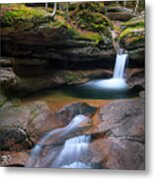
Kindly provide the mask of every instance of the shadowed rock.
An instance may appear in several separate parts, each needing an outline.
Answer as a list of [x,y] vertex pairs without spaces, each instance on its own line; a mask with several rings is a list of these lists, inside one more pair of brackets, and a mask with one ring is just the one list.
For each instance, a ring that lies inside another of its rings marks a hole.
[[27,105],[21,105],[20,103],[16,102],[8,103],[7,101],[2,107],[1,105],[0,118],[0,135],[1,149],[4,150],[17,150],[26,149],[30,147],[39,140],[42,135],[50,130],[60,125],[55,121],[54,113],[53,115],[46,103],[37,101],[39,102],[30,103]]
[[91,106],[86,103],[78,102],[79,103],[75,103],[64,106],[62,110],[61,108],[56,114],[57,119],[62,122],[64,122],[64,124],[68,124],[76,115],[80,114],[84,115],[88,117],[90,117],[95,114],[95,113],[97,109],[96,107]]

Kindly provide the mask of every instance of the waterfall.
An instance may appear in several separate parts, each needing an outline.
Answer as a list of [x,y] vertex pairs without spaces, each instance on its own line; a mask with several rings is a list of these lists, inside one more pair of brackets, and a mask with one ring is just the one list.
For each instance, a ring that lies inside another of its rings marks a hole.
[[116,56],[116,60],[114,70],[113,77],[109,79],[99,80],[97,80],[91,81],[81,86],[88,88],[89,87],[91,89],[99,89],[103,90],[108,89],[114,90],[112,89],[118,90],[127,89],[128,87],[128,86],[125,81],[124,74],[125,76],[125,68],[128,57],[128,55],[126,51],[120,48]]
[[[54,152],[50,149],[48,153],[45,155],[44,159],[44,163],[39,159],[42,158],[42,154],[44,154],[44,146],[50,145],[54,142],[59,142],[59,141],[70,133],[75,132],[78,128],[85,127],[89,125],[90,119],[87,117],[83,115],[79,114],[80,115],[75,116],[69,124],[65,127],[56,129],[51,131],[44,136],[42,138],[38,144],[36,144],[31,153],[31,156],[28,161],[26,165],[26,167],[44,167],[48,165],[46,164],[51,164],[47,166],[53,166],[53,163],[48,161],[53,161],[54,157],[54,156],[58,154],[57,152]],[[67,151],[69,152],[68,156],[76,157],[75,161],[73,163],[73,166],[80,166],[80,163],[82,167],[82,165],[78,158],[80,157],[81,153],[85,153],[87,148],[87,142],[88,142],[90,138],[86,136],[80,136],[75,138],[67,140],[66,141],[64,147],[59,156],[64,159],[64,154],[68,155],[67,154]],[[59,157],[55,163],[57,167],[59,163],[61,165],[61,161]],[[72,166],[72,165],[66,164],[62,164],[65,165]],[[67,150],[66,152],[66,149],[70,149],[70,152]],[[58,161],[59,162],[58,164],[56,163]]]
[[79,161],[76,161],[72,163],[71,164],[62,166],[61,168],[79,168],[84,169],[84,168],[88,169],[92,167],[91,166],[86,164]]
[[89,148],[90,136],[82,135],[80,136],[74,137],[67,140],[66,141],[60,153],[53,163],[52,163],[51,167],[58,168],[81,168],[86,167],[84,168],[89,168],[90,166],[83,162],[81,162],[82,160],[86,158],[89,151]]
[[115,67],[114,68],[113,79],[124,79],[124,75],[126,62],[127,58],[128,58],[128,54],[117,54],[116,59]]

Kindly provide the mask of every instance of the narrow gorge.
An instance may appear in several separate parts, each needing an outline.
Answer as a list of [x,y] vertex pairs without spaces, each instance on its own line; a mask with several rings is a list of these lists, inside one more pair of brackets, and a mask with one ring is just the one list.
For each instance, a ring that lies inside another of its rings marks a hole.
[[41,3],[21,4],[7,4],[1,5],[0,21],[1,23],[1,38],[0,79],[1,88],[0,97],[0,143],[1,148],[0,159],[0,165],[3,166],[66,168],[107,169],[128,169],[141,170],[145,168],[145,128],[144,124],[145,96],[145,7],[144,0],[140,2],[135,13],[135,9],[136,1],[126,1],[125,5],[122,0],[117,2],[107,1],[99,2],[55,3],[50,3],[46,4]]

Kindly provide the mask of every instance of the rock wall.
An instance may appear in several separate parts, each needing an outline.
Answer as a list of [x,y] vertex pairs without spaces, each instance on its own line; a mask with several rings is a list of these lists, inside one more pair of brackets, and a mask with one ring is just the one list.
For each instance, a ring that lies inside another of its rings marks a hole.
[[[112,72],[114,67],[116,54],[113,41],[118,41],[121,47],[127,49],[130,56],[129,63],[129,67],[135,68],[136,67],[144,67],[144,15],[132,15],[129,9],[120,7],[108,7],[108,8],[101,3],[83,3],[76,6],[72,4],[68,20],[63,13],[58,13],[53,19],[47,11],[42,8],[34,7],[28,7],[23,5],[13,6],[9,9],[2,7],[1,26],[1,53],[4,58],[1,58],[2,75],[1,77],[2,87],[6,93],[11,88],[13,94],[25,94],[32,93],[36,91],[64,84],[79,84],[95,78],[106,78],[112,76]],[[123,14],[124,18],[126,13],[132,16],[122,21],[119,17],[120,17],[119,13]],[[109,13],[115,13],[115,19],[110,17]],[[116,35],[115,39],[113,39],[111,31],[114,31]]]

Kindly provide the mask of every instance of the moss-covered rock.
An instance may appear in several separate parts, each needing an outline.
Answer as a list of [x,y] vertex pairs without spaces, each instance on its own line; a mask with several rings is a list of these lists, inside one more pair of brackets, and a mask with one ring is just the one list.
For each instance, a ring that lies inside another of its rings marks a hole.
[[119,41],[121,46],[126,48],[127,49],[131,49],[140,48],[144,47],[145,37],[145,30],[144,25],[145,27],[144,20],[144,15],[140,16],[139,16],[128,21],[124,23],[122,23],[122,31],[118,39],[119,39]]
[[108,12],[110,13],[106,13],[106,15],[110,20],[119,21],[123,21],[121,22],[127,21],[136,16],[132,13],[126,12]]
[[[110,30],[113,29],[113,25],[109,19],[107,17],[100,13],[95,12],[91,12],[87,10],[80,10],[82,11],[74,12],[72,13],[71,17],[74,24],[84,32],[87,31],[92,33],[96,33],[99,35],[96,37],[100,38],[98,39],[98,43],[101,39],[103,41],[102,43],[108,44],[112,42],[112,39]],[[92,34],[91,35],[92,37]]]
[[[95,2],[81,2],[75,5],[75,10],[77,12],[83,10],[85,10],[91,12],[95,12],[104,13],[105,11],[105,9],[104,2],[97,3]],[[75,4],[71,5],[72,6],[74,6],[74,5]]]
[[121,33],[119,38],[121,45],[125,46],[125,48],[130,49],[134,49],[136,47],[143,47],[144,45],[144,40],[145,36],[144,32],[144,28],[141,28],[133,27],[131,28],[127,28]]
[[20,4],[21,5],[17,4],[19,5],[12,5],[8,6],[4,5],[1,5],[1,20],[2,26],[11,26],[21,22],[30,22],[36,24],[47,22],[49,22],[50,16],[50,15],[47,11],[42,8],[34,8],[28,7],[24,5]]
[[144,15],[141,15],[134,18],[124,23],[122,23],[121,32],[118,38],[118,39],[120,46],[121,47],[127,49],[129,52],[130,60],[130,64],[134,63],[132,61],[133,59],[135,64],[136,62],[137,66],[138,64],[144,66],[145,48],[145,28],[144,19]]
[[[64,28],[62,29],[66,30],[66,33],[64,33],[68,36],[69,35],[71,39],[80,40],[92,41],[96,44],[102,43],[103,44],[109,44],[112,42],[111,39],[111,34],[109,29],[112,28],[112,24],[108,18],[100,13],[94,12],[90,12],[91,6],[86,10],[74,11],[74,15],[70,16],[70,20],[66,20],[65,15],[59,11],[58,12],[54,19],[51,19],[50,13],[45,10],[45,9],[37,7],[28,7],[24,5],[12,5],[6,8],[6,6],[1,7],[2,11],[1,15],[2,31],[2,35],[7,33],[18,32],[29,31],[33,32],[33,31],[37,32],[38,30],[43,32],[43,33],[46,38],[47,34],[52,34],[53,29],[55,30]],[[97,5],[101,3],[91,3],[94,5],[99,6]],[[82,3],[82,7],[83,6],[86,6],[87,3]],[[78,9],[81,5],[77,6]],[[75,16],[76,13],[76,18]]]
[[82,29],[76,27],[76,26],[71,23],[68,23],[66,24],[67,30],[72,38],[76,40],[83,40],[94,41],[96,45],[97,43],[98,45],[98,43],[103,41],[103,39],[101,35],[102,34],[96,33],[98,32],[93,32],[84,30],[80,30]]
[[141,15],[136,17],[131,19],[132,20],[130,20],[126,22],[122,23],[122,28],[124,29],[128,27],[142,27],[142,29],[145,25],[144,18],[144,14]]

